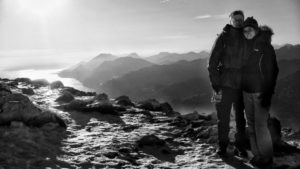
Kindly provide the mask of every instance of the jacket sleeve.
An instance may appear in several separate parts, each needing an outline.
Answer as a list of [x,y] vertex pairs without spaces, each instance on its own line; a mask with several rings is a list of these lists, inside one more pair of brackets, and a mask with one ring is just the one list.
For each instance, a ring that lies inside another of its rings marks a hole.
[[224,48],[223,35],[221,35],[223,34],[219,35],[214,44],[213,48],[212,48],[208,64],[208,68],[210,81],[213,88],[215,89],[216,87],[219,88],[221,84],[220,83],[220,67],[221,59],[223,52]]
[[266,67],[266,73],[265,78],[266,76],[266,82],[267,82],[265,87],[268,92],[274,93],[277,79],[279,71],[279,70],[276,57],[275,51],[272,45],[270,44],[269,43],[266,47],[267,60]]

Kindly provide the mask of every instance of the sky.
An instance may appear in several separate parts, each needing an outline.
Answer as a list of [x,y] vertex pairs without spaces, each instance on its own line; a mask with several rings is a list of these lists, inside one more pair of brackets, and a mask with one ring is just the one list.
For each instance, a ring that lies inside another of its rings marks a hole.
[[0,68],[28,64],[70,65],[80,61],[89,59],[100,53],[110,53],[118,55],[135,52],[143,56],[147,56],[161,52],[175,52],[182,53],[192,51],[210,50],[217,35],[229,21],[229,13],[237,9],[243,10],[246,16],[254,16],[258,21],[260,25],[267,25],[273,28],[275,34],[273,38],[273,44],[283,44],[287,43],[300,44],[300,0],[189,0],[0,0]]

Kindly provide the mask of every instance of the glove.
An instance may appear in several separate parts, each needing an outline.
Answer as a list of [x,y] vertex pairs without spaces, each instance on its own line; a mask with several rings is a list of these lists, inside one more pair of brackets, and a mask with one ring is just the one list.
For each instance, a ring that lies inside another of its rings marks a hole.
[[272,92],[265,92],[260,95],[261,103],[262,107],[265,107],[266,108],[270,106],[271,104]]

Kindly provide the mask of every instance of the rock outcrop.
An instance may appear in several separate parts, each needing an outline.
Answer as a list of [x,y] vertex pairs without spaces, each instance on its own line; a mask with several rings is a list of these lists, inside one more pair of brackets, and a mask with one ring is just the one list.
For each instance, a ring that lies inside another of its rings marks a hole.
[[63,90],[63,92],[68,92],[72,94],[74,96],[94,96],[97,94],[94,92],[86,92],[75,89],[72,87],[64,87]]
[[121,96],[120,96],[115,99],[116,104],[123,106],[134,106],[134,104],[130,99],[128,96],[123,96],[125,95]]
[[64,91],[61,96],[60,96],[54,101],[59,102],[63,102],[68,103],[74,100],[74,96],[69,92],[68,91]]
[[34,95],[34,90],[31,88],[23,88],[22,91],[23,94],[32,95]]
[[55,81],[50,84],[50,88],[53,89],[63,88],[64,86],[64,84],[60,81]]
[[[32,87],[31,81],[19,78],[18,82],[0,79],[0,92],[4,91],[0,99],[0,160],[2,168],[31,168],[35,169],[42,168],[130,168],[134,169],[145,168],[202,168],[206,169],[213,168],[254,168],[244,161],[250,159],[240,159],[233,155],[233,148],[234,128],[231,128],[230,136],[231,142],[228,148],[232,156],[228,159],[222,159],[216,155],[217,141],[217,122],[212,115],[195,112],[183,115],[176,113],[168,103],[161,103],[155,100],[150,100],[138,103],[131,101],[129,97],[123,96],[111,100],[105,93],[95,94],[79,91],[73,88],[63,87],[53,89],[47,88],[36,88],[34,94],[26,96],[21,94],[22,88]],[[272,118],[269,122],[269,126],[275,147],[274,168],[291,168],[300,166],[300,133],[289,129],[282,129],[278,120]],[[59,97],[64,98],[65,95],[74,96],[74,100],[63,99],[55,102]],[[18,84],[13,88],[9,85],[14,83]],[[67,123],[69,128],[64,129]]]
[[118,114],[113,105],[108,99],[107,95],[105,94],[101,94],[94,96],[94,98],[78,100],[73,100],[67,104],[65,104],[58,107],[65,110],[72,110],[86,112],[98,112],[104,114],[109,114],[116,115]]
[[147,99],[149,100],[145,100],[138,103],[137,106],[139,108],[151,111],[160,111],[165,113],[170,116],[174,116],[179,115],[179,113],[174,111],[170,104],[166,102],[165,103],[161,103],[155,99]]
[[7,86],[6,84],[2,82],[1,84],[0,82],[0,97],[3,97],[8,95],[12,93],[9,87],[8,88],[8,84]]
[[15,121],[19,121],[29,126],[35,126],[40,127],[49,122],[57,123],[62,127],[66,127],[66,125],[62,119],[60,118],[55,114],[47,111],[43,111],[35,106],[29,99],[29,98],[21,94],[17,93],[13,94],[11,94],[0,98],[0,107],[1,111],[0,116],[0,125],[10,125],[11,122]]
[[39,79],[31,81],[31,85],[35,88],[45,87],[49,85],[50,84],[47,80],[43,79]]

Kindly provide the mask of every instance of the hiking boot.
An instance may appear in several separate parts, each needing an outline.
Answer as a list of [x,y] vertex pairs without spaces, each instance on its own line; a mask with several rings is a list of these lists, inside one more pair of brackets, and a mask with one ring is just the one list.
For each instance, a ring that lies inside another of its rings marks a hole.
[[267,160],[268,161],[264,160],[258,159],[255,157],[254,157],[250,160],[250,164],[251,164],[255,167],[262,169],[272,169],[273,167],[273,159]]
[[219,148],[217,151],[217,155],[222,158],[224,158],[228,157],[227,150],[226,148]]

